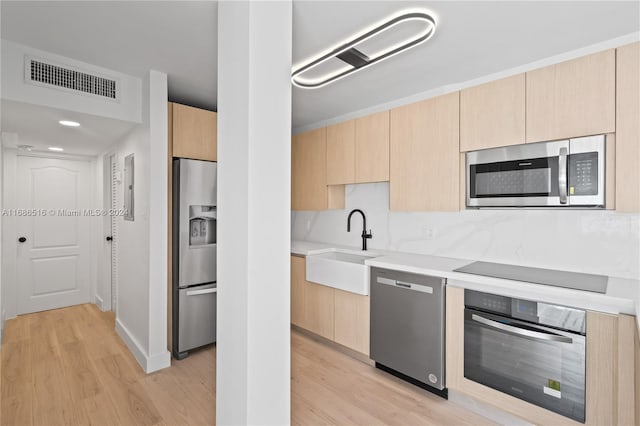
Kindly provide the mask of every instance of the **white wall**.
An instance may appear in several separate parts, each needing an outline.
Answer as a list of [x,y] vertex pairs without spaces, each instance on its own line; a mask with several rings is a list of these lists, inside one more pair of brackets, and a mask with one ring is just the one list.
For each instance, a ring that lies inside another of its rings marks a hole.
[[217,356],[216,379],[216,423],[220,425],[243,424],[285,425],[290,423],[290,267],[289,263],[290,231],[290,197],[291,71],[292,4],[291,0],[274,2],[220,2],[218,10],[218,107],[218,243]]
[[[116,217],[118,246],[117,260],[118,266],[118,289],[116,327],[125,341],[140,363],[144,365],[148,347],[148,314],[149,252],[148,248],[149,234],[149,204],[148,200],[149,180],[149,131],[147,122],[137,127],[118,144],[117,151],[118,169],[124,174],[124,157],[134,154],[134,189],[135,193],[134,212],[134,221],[125,221],[123,216]],[[124,199],[123,176],[117,187],[118,208],[124,207]]]
[[[166,280],[167,260],[166,241],[167,219],[166,199],[167,169],[167,80],[165,74],[151,71],[143,81],[143,122],[118,143],[116,150],[118,168],[124,175],[124,158],[134,153],[134,221],[126,221],[122,215],[117,218],[117,244],[118,280],[116,329],[145,371],[150,372],[170,365],[170,355],[166,348]],[[123,183],[119,183],[117,192],[118,208],[124,206],[124,192]]]
[[[102,272],[103,262],[101,262],[102,246],[104,243],[104,237],[102,227],[102,217],[96,216],[90,218],[91,222],[92,241],[91,242],[91,288],[90,299],[92,303],[96,303],[102,309],[102,301],[97,298],[101,281],[100,273]],[[91,172],[94,183],[100,180],[103,174],[102,163],[97,156],[91,160]],[[92,208],[97,209],[102,208],[102,202],[103,188],[100,186],[94,186],[92,193],[92,198],[91,202]]]
[[170,366],[170,355],[167,349],[167,269],[168,249],[167,244],[168,214],[167,210],[168,200],[167,184],[168,180],[167,160],[168,156],[168,107],[167,102],[168,96],[167,75],[156,71],[149,71],[150,100],[149,114],[150,130],[149,136],[150,140],[149,169],[150,182],[148,186],[149,208],[151,213],[149,217],[149,237],[148,241],[149,259],[149,286],[148,290],[149,310],[148,314],[149,334],[148,360],[147,371],[152,371]]
[[[104,251],[108,244],[105,239],[106,235],[104,231],[104,221],[109,219],[106,217],[99,217],[97,221],[93,224],[93,228],[95,236],[94,248],[95,254],[93,258],[94,262],[94,273],[95,287],[93,296],[98,307],[102,310],[110,310],[109,290],[106,286],[111,283],[106,283],[105,269],[109,268],[110,266],[104,256]],[[99,209],[108,209],[110,205],[105,205],[104,198],[106,196],[104,179],[109,176],[110,170],[105,165],[105,154],[97,156],[94,160],[95,179],[94,186],[94,208]]]
[[[1,297],[1,313],[3,321],[13,318],[17,315],[17,296],[16,279],[17,253],[15,247],[15,240],[8,241],[7,238],[8,231],[16,227],[16,216],[6,216],[2,218],[2,238],[1,242],[2,250],[2,256],[0,260],[2,280]],[[16,184],[17,150],[3,148],[2,175],[2,200],[3,208],[17,207],[15,193]],[[18,135],[3,133],[2,136],[3,144],[8,144],[12,145],[18,140]]]
[[[141,122],[142,117],[141,108],[141,79],[57,55],[5,40],[2,40],[1,46],[2,70],[1,82],[2,90],[2,99],[17,101],[63,109],[134,122]],[[27,55],[67,67],[74,68],[117,79],[119,84],[120,99],[116,102],[98,96],[86,95],[55,88],[45,87],[25,82],[25,55]]]
[[[2,262],[1,262],[3,251],[2,252],[3,228],[2,230],[4,218],[2,214],[0,214],[0,346],[3,339],[4,332],[5,316],[5,310],[3,309],[2,296]],[[0,133],[0,211],[1,213],[4,206],[3,201],[3,180],[4,160],[3,137]]]
[[373,239],[369,240],[369,249],[382,249],[476,260],[480,260],[600,274],[640,280],[640,215],[619,213],[612,211],[574,210],[536,210],[532,209],[506,210],[473,210],[458,212],[389,212],[389,183],[347,185],[346,210],[315,212],[292,212],[292,239],[335,243],[360,247],[361,218],[356,214],[352,219],[352,233],[346,233],[347,215],[352,208],[361,208],[367,215],[367,226],[373,230]]

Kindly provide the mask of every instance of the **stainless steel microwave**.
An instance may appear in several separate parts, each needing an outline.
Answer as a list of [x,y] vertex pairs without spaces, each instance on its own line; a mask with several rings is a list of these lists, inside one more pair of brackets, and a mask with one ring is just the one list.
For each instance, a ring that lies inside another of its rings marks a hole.
[[471,208],[492,207],[586,207],[604,208],[605,203],[605,135],[599,135],[572,139],[519,145],[470,152],[466,153],[466,206]]

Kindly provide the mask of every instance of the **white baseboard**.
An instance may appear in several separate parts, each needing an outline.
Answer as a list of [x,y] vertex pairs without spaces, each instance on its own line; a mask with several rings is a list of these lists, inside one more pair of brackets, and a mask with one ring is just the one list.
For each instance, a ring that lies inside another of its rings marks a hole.
[[164,368],[170,367],[171,363],[171,357],[169,351],[149,357],[143,348],[117,317],[116,322],[116,332],[123,340],[136,360],[147,374]]
[[118,335],[122,338],[126,345],[137,361],[146,373],[147,361],[147,357],[143,348],[133,336],[130,332],[121,322],[119,318],[116,318],[116,331]]
[[153,355],[148,357],[147,362],[147,366],[146,373],[151,373],[171,366],[171,356],[170,352],[165,350],[165,351],[159,354]]
[[99,308],[101,311],[105,311],[104,302],[102,298],[98,295],[96,293],[95,298],[95,300],[96,304]]

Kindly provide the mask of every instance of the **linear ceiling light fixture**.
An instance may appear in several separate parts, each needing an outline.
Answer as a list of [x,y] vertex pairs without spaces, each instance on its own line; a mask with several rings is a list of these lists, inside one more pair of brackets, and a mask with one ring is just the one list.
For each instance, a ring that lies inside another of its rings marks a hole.
[[291,79],[293,84],[301,88],[313,89],[322,87],[369,66],[382,61],[418,45],[432,37],[436,28],[436,21],[432,14],[425,11],[405,11],[389,18],[371,29],[366,30],[358,35],[340,44],[336,47],[294,68]]

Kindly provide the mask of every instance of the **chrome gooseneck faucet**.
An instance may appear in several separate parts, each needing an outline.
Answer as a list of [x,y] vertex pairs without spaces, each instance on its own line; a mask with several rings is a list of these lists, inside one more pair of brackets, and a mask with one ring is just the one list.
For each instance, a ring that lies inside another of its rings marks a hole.
[[368,234],[366,228],[366,219],[365,215],[363,211],[359,209],[354,209],[349,213],[347,223],[347,231],[350,232],[350,227],[351,227],[350,223],[352,215],[357,212],[361,214],[363,221],[363,230],[361,235],[362,237],[362,250],[365,251],[367,250],[367,239],[372,239],[372,233],[370,229]]

